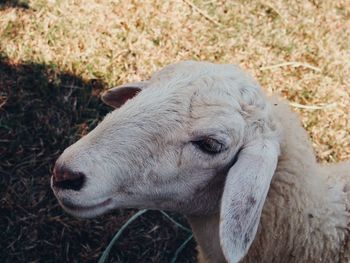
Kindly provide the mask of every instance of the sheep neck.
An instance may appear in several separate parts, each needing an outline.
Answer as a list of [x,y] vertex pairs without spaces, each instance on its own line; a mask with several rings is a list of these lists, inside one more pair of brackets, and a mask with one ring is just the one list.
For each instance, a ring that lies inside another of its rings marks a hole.
[[[279,176],[282,172],[278,168],[265,204],[256,238],[243,262],[278,262],[282,259],[286,262],[349,262],[350,243],[348,238],[349,214],[344,208],[344,193],[339,187],[329,186],[329,180],[318,180],[323,176],[315,175],[316,180],[302,180],[298,183],[293,184],[294,180],[289,181]],[[199,246],[199,258],[203,258],[201,262],[225,262],[224,256],[220,246],[219,231],[219,212],[211,214],[205,214],[187,217],[190,223]]]

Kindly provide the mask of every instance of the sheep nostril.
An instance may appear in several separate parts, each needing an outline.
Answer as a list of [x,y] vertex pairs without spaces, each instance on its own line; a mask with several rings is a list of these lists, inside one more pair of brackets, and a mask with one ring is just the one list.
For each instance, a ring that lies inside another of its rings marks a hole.
[[85,180],[86,176],[83,173],[79,172],[74,172],[64,167],[59,168],[55,167],[52,178],[53,180],[53,186],[60,189],[65,190],[72,190],[79,191],[83,187]]

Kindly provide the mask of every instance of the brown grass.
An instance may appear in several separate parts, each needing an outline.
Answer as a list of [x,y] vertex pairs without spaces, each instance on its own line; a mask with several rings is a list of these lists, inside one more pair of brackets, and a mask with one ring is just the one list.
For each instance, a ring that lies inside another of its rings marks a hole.
[[[34,152],[47,151],[51,159],[42,164],[41,174],[29,175],[36,163],[31,159],[25,160],[30,163],[19,167],[21,172],[9,166],[17,164],[26,157],[31,158],[27,145],[28,137],[21,137],[21,144],[13,134],[22,120],[23,112],[15,106],[15,99],[28,103],[32,100],[39,100],[50,109],[51,104],[42,97],[43,86],[58,90],[61,97],[66,94],[62,85],[74,85],[84,88],[91,87],[91,80],[98,80],[100,89],[128,81],[147,78],[155,70],[169,63],[186,59],[206,60],[224,63],[235,63],[250,71],[268,93],[278,94],[290,101],[293,107],[299,114],[312,139],[318,159],[323,162],[334,162],[350,158],[350,1],[317,0],[231,1],[216,0],[138,1],[65,0],[55,1],[34,0],[30,1],[8,1],[0,4],[0,54],[3,59],[0,82],[0,100],[1,128],[9,129],[1,134],[1,171],[5,172],[0,191],[5,193],[0,209],[14,209],[13,213],[28,216],[15,201],[30,208],[30,204],[16,197],[16,189],[41,182],[37,195],[46,193],[47,182],[40,181],[49,176],[49,170],[59,151],[82,133],[96,125],[94,108],[97,104],[82,106],[81,111],[89,109],[93,115],[66,120],[74,128],[60,134],[49,128],[43,136],[52,136],[64,144],[50,147],[35,141],[31,143],[37,148]],[[1,247],[5,247],[6,259],[17,259],[29,252],[36,255],[32,260],[43,260],[38,248],[50,250],[50,246],[57,248],[56,244],[46,245],[49,236],[42,234],[44,230],[37,231],[44,236],[33,236],[30,243],[25,241],[24,233],[11,225],[32,222],[11,214],[7,222],[1,222],[1,232],[5,231],[9,237]],[[72,218],[64,216],[57,206],[54,210],[62,225],[83,227],[86,223],[71,223]],[[42,213],[39,220],[51,215],[51,210],[39,203],[33,210]],[[27,80],[30,74],[34,74],[30,80],[40,88],[33,90],[30,83],[21,86],[19,76]],[[64,116],[80,111],[66,103],[62,112]],[[80,251],[78,258],[90,258],[81,256],[82,251],[90,253],[89,240],[83,249],[75,247],[75,251]],[[103,239],[104,244],[99,245],[92,259],[106,246],[110,235]],[[97,222],[95,231],[102,231],[107,218]],[[34,125],[23,120],[22,130],[30,129]],[[55,207],[56,203],[50,194],[49,201],[43,203]],[[65,81],[65,75],[73,76],[74,81]],[[35,160],[40,163],[45,156],[38,155]],[[35,74],[44,76],[35,83]],[[13,94],[16,85],[23,89]],[[51,124],[40,119],[38,123],[47,125]],[[77,237],[78,233],[71,230],[72,237]],[[57,256],[63,253],[52,248]],[[95,233],[87,236],[95,235],[99,238],[103,235]],[[152,260],[161,261],[159,255]],[[25,193],[31,195],[32,188]],[[79,100],[80,93],[74,97]],[[68,253],[71,260],[74,255]],[[47,117],[49,113],[41,112]],[[126,245],[124,253],[129,249]],[[120,222],[114,225],[120,227]],[[51,222],[44,221],[50,226]]]

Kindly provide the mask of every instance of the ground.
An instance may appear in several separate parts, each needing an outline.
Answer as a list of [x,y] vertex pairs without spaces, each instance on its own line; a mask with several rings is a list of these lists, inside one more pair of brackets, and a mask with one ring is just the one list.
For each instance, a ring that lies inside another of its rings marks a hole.
[[[63,149],[91,130],[111,108],[102,105],[98,95],[103,90],[128,81],[146,79],[152,72],[169,63],[186,59],[205,60],[221,63],[235,63],[244,68],[254,76],[268,94],[277,94],[290,102],[292,108],[297,111],[312,140],[318,160],[327,163],[350,159],[350,2],[326,0],[222,1],[215,0],[199,1],[187,0],[165,1],[37,0],[29,1],[0,1],[0,234],[0,257],[2,262],[96,262],[115,234],[136,211],[130,210],[117,210],[94,220],[80,220],[63,213],[49,187],[49,178],[54,162]],[[113,262],[171,262],[178,249],[190,234],[158,211],[148,211],[129,225],[114,245],[108,261]],[[179,254],[176,262],[195,262],[195,243],[192,239]],[[172,218],[186,227],[186,220],[179,215],[168,213]]]

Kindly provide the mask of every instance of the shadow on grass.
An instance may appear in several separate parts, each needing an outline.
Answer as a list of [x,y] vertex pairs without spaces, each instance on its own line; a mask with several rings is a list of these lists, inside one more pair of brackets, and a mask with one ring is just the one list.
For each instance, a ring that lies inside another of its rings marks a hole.
[[[62,150],[93,128],[110,109],[100,103],[98,95],[106,84],[97,80],[86,81],[76,76],[58,71],[55,67],[32,63],[16,65],[0,57],[0,215],[0,254],[1,262],[95,262],[107,246],[113,235],[134,212],[118,210],[93,220],[79,220],[65,214],[59,206],[50,189],[49,180],[53,164]],[[169,262],[177,249],[188,235],[159,213],[150,211],[130,225],[111,252],[110,262]],[[194,262],[194,241],[181,254],[178,262]],[[183,218],[176,217],[180,222],[184,222]]]
[[14,7],[19,8],[28,9],[29,7],[29,0],[0,0],[0,10],[6,8]]

